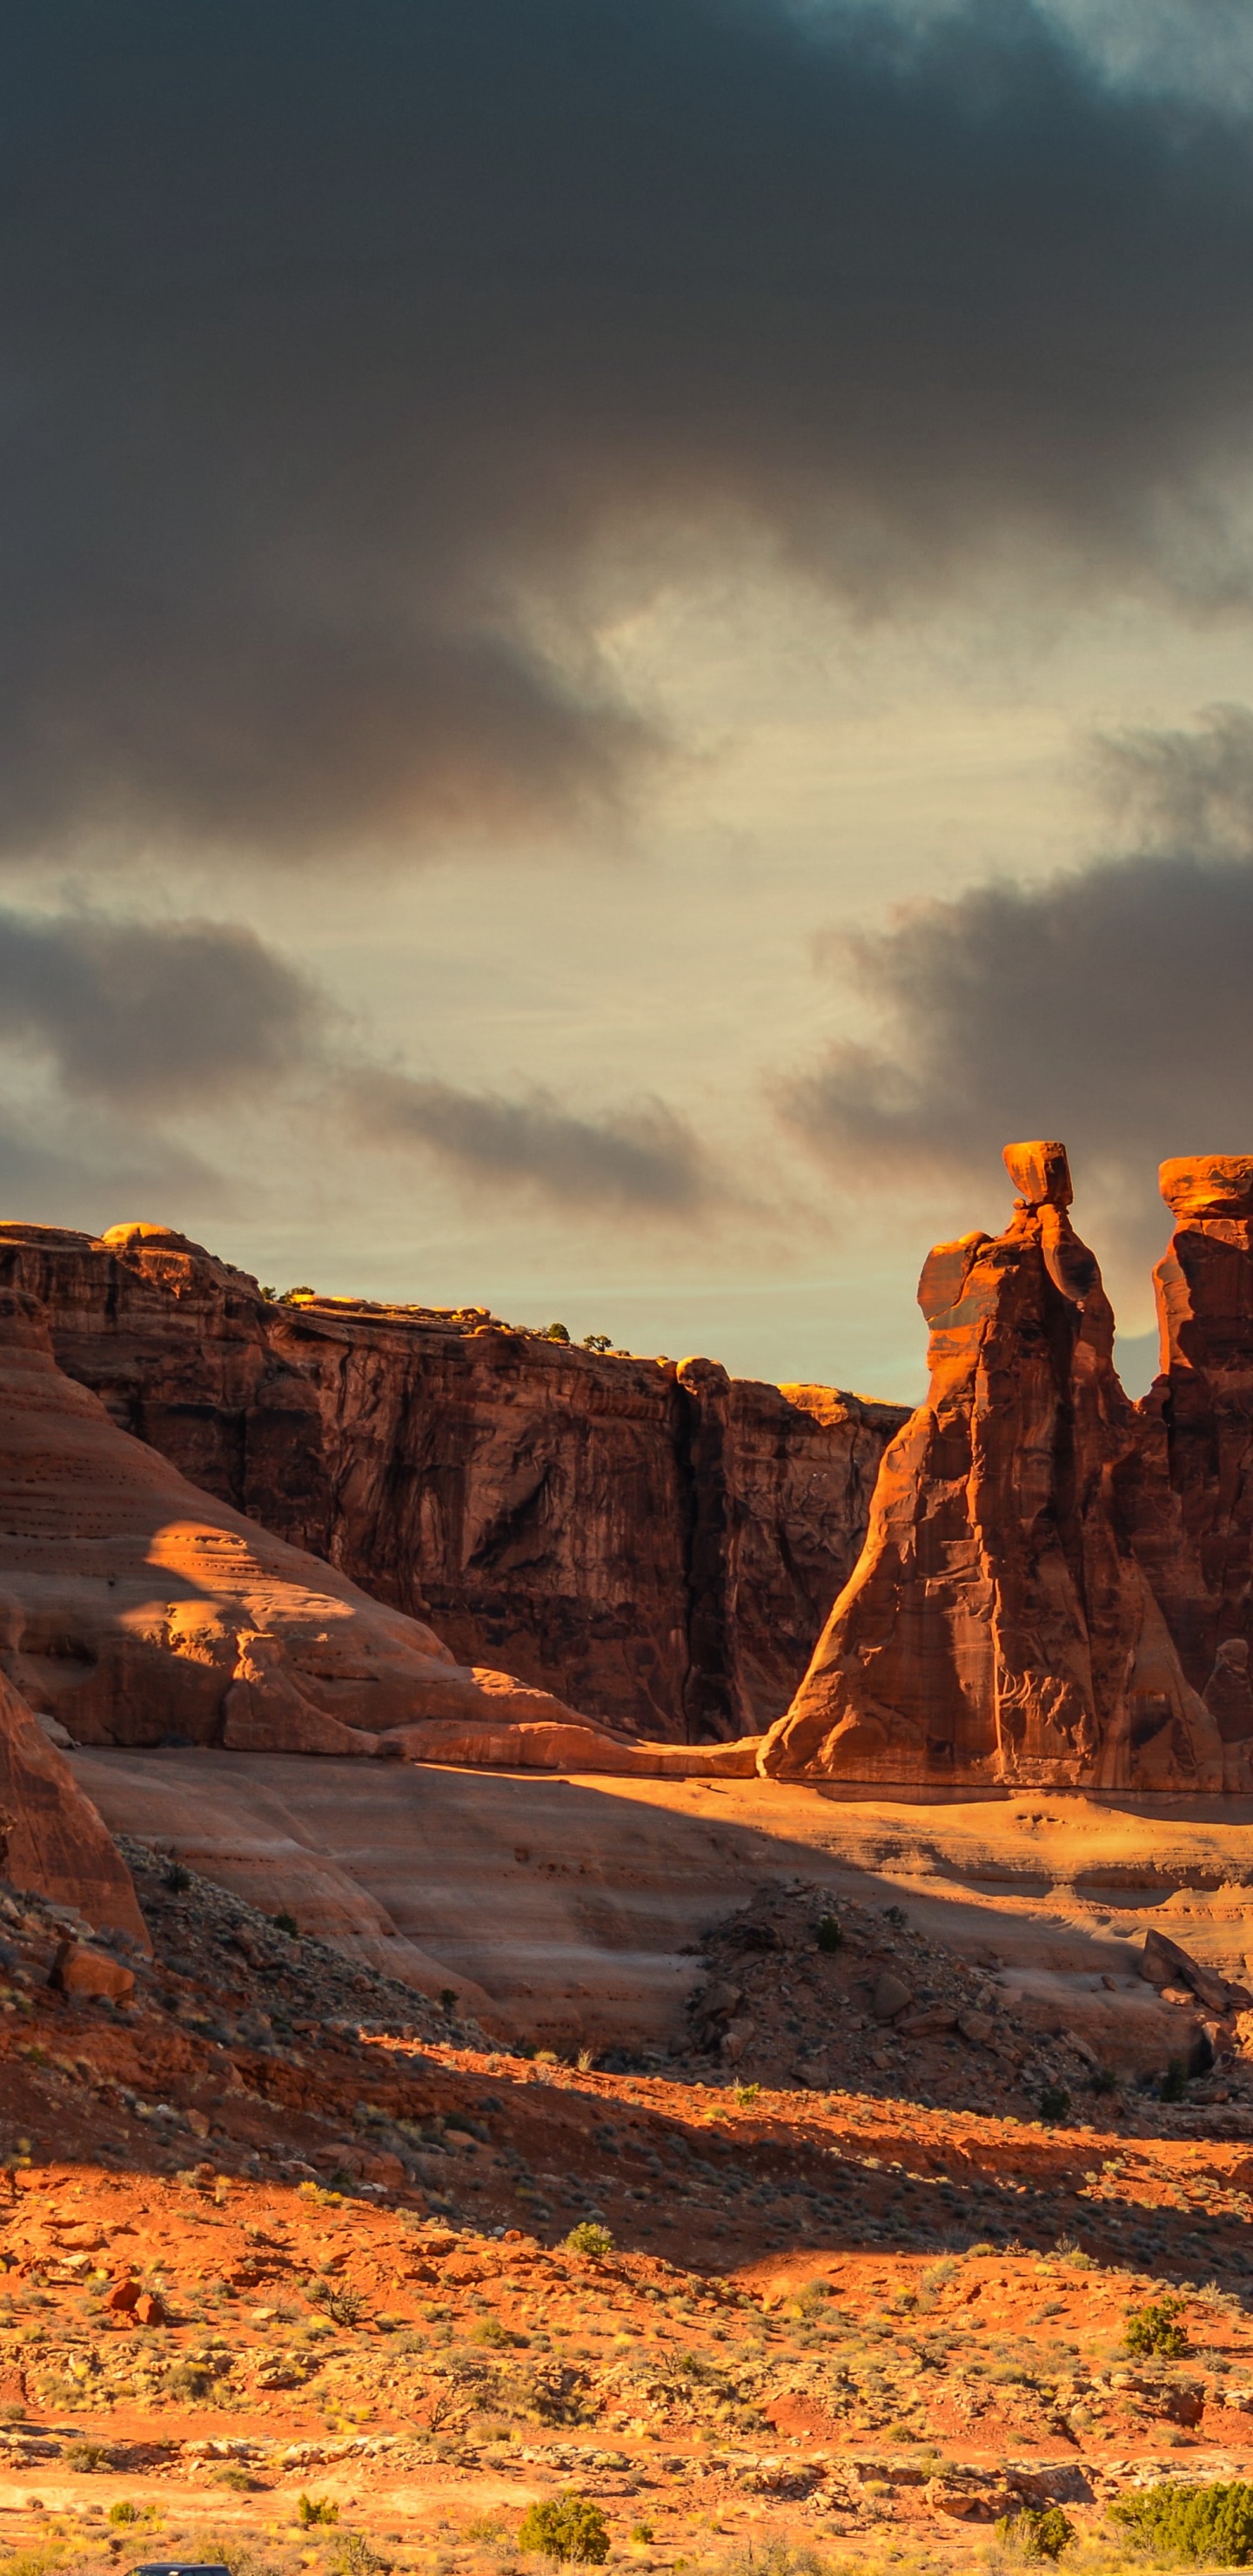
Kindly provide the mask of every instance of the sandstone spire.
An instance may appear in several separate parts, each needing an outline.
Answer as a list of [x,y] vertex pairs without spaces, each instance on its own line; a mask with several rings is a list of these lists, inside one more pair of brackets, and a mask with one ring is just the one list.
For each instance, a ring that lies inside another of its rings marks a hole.
[[760,1766],[775,1777],[813,1774],[887,1783],[1033,1783],[1209,1788],[1222,1785],[1219,1727],[1187,1683],[1145,1574],[1116,1523],[1116,1479],[1135,1464],[1140,1423],[1112,1368],[1113,1318],[1095,1259],[1070,1224],[1071,1178],[1064,1146],[1048,1139],[1007,1146],[1004,1160],[1020,1196],[1001,1236],[974,1233],[931,1251],[918,1292],[930,1329],[928,1397],[884,1455],[863,1554],[834,1610],[791,1709],[765,1739]]
[[1160,1188],[1176,1222],[1169,1246],[1153,1272],[1161,1336],[1161,1374],[1143,1405],[1139,1461],[1122,1499],[1133,1545],[1161,1604],[1187,1678],[1203,1694],[1223,1741],[1225,1787],[1253,1791],[1253,1697],[1248,1653],[1253,1638],[1253,1536],[1249,1498],[1253,1491],[1253,1155],[1207,1155],[1173,1159],[1160,1165]]

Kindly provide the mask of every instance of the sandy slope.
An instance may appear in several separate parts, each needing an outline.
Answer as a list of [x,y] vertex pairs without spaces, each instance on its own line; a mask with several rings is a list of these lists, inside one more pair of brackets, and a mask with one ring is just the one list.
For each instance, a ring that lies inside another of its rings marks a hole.
[[[1152,1923],[1236,1977],[1253,1949],[1253,1802],[1034,1792],[962,1802],[848,1799],[814,1787],[761,1781],[679,1782],[487,1774],[260,1755],[90,1750],[73,1757],[78,1775],[109,1823],[158,1842],[269,1909],[287,1905],[314,1931],[395,1945],[396,1970],[428,1991],[473,1980],[514,2027],[534,2038],[672,2040],[697,1969],[690,1948],[702,1930],[770,1880],[802,1876],[870,1904],[907,1900],[911,1923],[969,1957],[990,1951],[1016,1973],[1081,1988],[1102,1972],[1127,1976],[1128,1949]],[[401,1943],[426,1955],[415,1967]]]

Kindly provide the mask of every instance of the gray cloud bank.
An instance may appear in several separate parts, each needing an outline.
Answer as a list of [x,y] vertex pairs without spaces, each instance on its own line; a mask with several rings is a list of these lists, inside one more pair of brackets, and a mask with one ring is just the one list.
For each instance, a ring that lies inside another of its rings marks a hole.
[[167,0],[14,0],[0,28],[0,296],[8,357],[0,446],[0,851],[58,851],[93,834],[230,844],[290,857],[470,822],[499,833],[612,805],[655,745],[595,662],[579,584],[607,556],[665,562],[664,532],[761,523],[813,571],[866,600],[949,580],[1016,529],[1068,556],[1092,583],[1153,580],[1196,600],[1248,595],[1251,571],[1228,500],[1245,486],[1253,399],[1253,159],[1229,108],[1122,85],[1032,0],[984,0],[931,14],[734,0],[240,0],[171,10]]
[[1247,1151],[1253,1126],[1253,716],[1239,708],[1219,710],[1194,734],[1136,734],[1103,748],[1103,758],[1153,846],[1032,884],[996,880],[902,911],[884,930],[835,932],[824,945],[825,963],[878,1025],[874,1037],[842,1040],[777,1091],[777,1106],[790,1129],[856,1197],[908,1182],[987,1182],[1009,1136],[1062,1135],[1071,1147],[1078,1179],[1105,1201],[1113,1239],[1136,1258],[1161,1237],[1163,1218],[1154,1183],[1159,1159],[1196,1150]]
[[0,1184],[24,1190],[46,1179],[62,1197],[87,1171],[75,1118],[96,1120],[110,1161],[123,1175],[151,1167],[154,1179],[210,1179],[203,1163],[173,1154],[162,1138],[189,1113],[219,1119],[240,1097],[293,1106],[323,1141],[333,1132],[344,1144],[438,1162],[466,1185],[523,1190],[555,1207],[684,1221],[722,1193],[693,1130],[659,1101],[577,1115],[543,1091],[513,1101],[361,1062],[327,1000],[287,961],[243,926],[200,921],[159,924],[89,912],[42,914],[0,908],[0,1048],[31,1063],[44,1080],[29,1106],[26,1130],[0,1124]]
[[116,1109],[167,1113],[220,1102],[242,1087],[294,1069],[308,1058],[327,1011],[298,974],[244,926],[185,921],[166,925],[114,919],[86,912],[50,916],[0,909],[0,1036],[46,1063],[58,1087],[72,1099],[107,1103]]
[[346,1090],[350,1116],[370,1143],[382,1148],[425,1148],[466,1180],[527,1188],[567,1209],[615,1210],[683,1219],[719,1194],[708,1162],[691,1128],[661,1102],[646,1102],[597,1118],[575,1115],[542,1091],[518,1101],[495,1094],[474,1094],[437,1081],[420,1081],[395,1072],[371,1071],[351,1078]]

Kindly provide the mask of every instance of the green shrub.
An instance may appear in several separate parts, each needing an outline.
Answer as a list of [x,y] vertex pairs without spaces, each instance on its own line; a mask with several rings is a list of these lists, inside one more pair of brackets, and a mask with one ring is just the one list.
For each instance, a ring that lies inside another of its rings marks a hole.
[[1100,2066],[1093,2073],[1090,2080],[1090,2090],[1096,2094],[1106,2096],[1113,2094],[1118,2088],[1118,2078],[1113,2070],[1105,2066]]
[[1172,2103],[1181,2102],[1186,2098],[1187,2076],[1186,2065],[1180,2057],[1170,2059],[1167,2069],[1160,2082],[1159,2093],[1163,2101]]
[[76,2440],[65,2446],[61,2456],[63,2467],[81,2473],[91,2473],[112,2468],[113,2454],[111,2448],[103,2443],[86,2440]]
[[609,2554],[609,2536],[600,2507],[576,2492],[531,2504],[518,2533],[518,2547],[524,2552],[540,2552],[559,2562],[602,2565]]
[[759,2097],[760,2091],[760,2083],[737,2083],[734,2089],[734,2095],[737,2105],[742,2108],[748,2108],[755,2104]]
[[302,2528],[337,2525],[339,2518],[339,2505],[329,2498],[315,2498],[302,2491],[297,2502],[297,2519]]
[[1075,2536],[1074,2527],[1059,2506],[1040,2508],[1026,2507],[1015,2515],[1003,2517],[996,2524],[997,2537],[1015,2547],[1026,2557],[1056,2560]]
[[1184,2303],[1177,2297],[1168,2294],[1160,2300],[1128,2313],[1124,2336],[1126,2350],[1139,2357],[1157,2356],[1178,2359],[1189,2351],[1187,2332],[1178,2322]]
[[359,2533],[347,2532],[338,2537],[325,2564],[327,2576],[391,2576],[392,2562],[382,2557],[365,2537]]
[[289,1937],[299,1937],[299,1926],[297,1920],[287,1910],[281,1910],[272,1917],[275,1928]]
[[842,1927],[834,1916],[826,1915],[819,1920],[816,1929],[816,1939],[819,1950],[828,1953],[834,1953],[841,1948],[843,1941]]
[[613,2251],[614,2241],[612,2234],[605,2226],[595,2221],[586,2220],[577,2224],[568,2234],[565,2242],[569,2250],[594,2256],[605,2257]]
[[1193,2485],[1169,2481],[1115,2501],[1107,2509],[1111,2517],[1156,2553],[1230,2566],[1244,2566],[1253,2561],[1253,2486],[1240,2482]]
[[365,2297],[349,2283],[340,2283],[318,2278],[308,2284],[306,2294],[310,2301],[322,2307],[335,2323],[345,2327],[352,2327],[360,2321],[365,2309]]
[[1062,2123],[1068,2116],[1071,2106],[1071,2096],[1064,2087],[1050,2083],[1044,2086],[1039,2097],[1039,2108],[1041,2119],[1050,2124]]

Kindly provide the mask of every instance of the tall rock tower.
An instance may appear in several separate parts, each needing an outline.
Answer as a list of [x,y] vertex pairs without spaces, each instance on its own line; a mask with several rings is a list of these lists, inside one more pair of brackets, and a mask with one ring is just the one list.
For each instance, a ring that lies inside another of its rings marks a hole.
[[936,1246],[923,1269],[918,1298],[930,1328],[928,1396],[883,1457],[866,1544],[789,1711],[764,1740],[759,1767],[774,1777],[820,1776],[886,1784],[1042,1784],[1211,1790],[1223,1784],[1220,1728],[1187,1680],[1145,1571],[1119,1518],[1120,1477],[1137,1472],[1141,1424],[1112,1367],[1113,1318],[1096,1262],[1070,1224],[1071,1183],[1065,1147],[1046,1140],[1007,1146],[1004,1161],[1019,1195],[1006,1231]]

